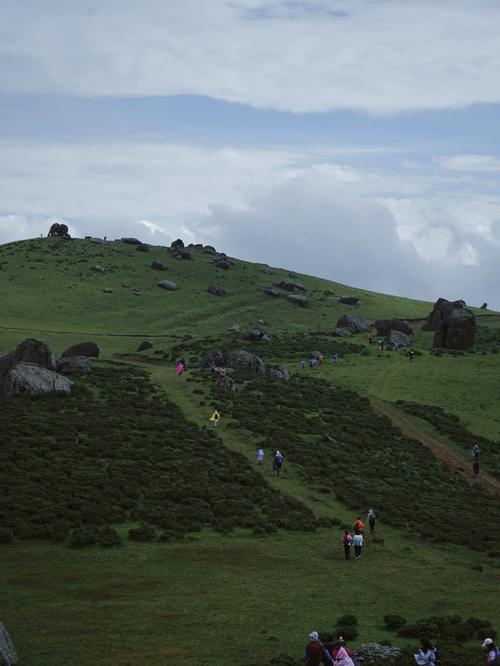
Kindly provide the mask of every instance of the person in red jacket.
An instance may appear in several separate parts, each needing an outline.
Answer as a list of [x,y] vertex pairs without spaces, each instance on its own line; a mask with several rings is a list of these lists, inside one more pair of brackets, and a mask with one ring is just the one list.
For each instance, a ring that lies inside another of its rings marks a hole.
[[353,526],[354,533],[359,535],[360,533],[361,535],[365,527],[364,523],[362,521],[360,516],[358,516]]
[[307,666],[319,666],[322,664],[333,664],[332,658],[320,640],[316,631],[314,631],[309,634],[309,641],[306,646],[304,656],[304,661]]

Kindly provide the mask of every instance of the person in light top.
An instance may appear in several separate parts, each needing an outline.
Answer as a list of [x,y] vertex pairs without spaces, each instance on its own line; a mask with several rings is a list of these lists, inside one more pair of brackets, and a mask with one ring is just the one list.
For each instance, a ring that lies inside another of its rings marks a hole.
[[263,464],[264,454],[264,450],[261,448],[259,448],[257,452],[257,462],[260,466],[261,465]]
[[493,664],[496,662],[497,658],[500,654],[500,653],[494,642],[491,638],[486,638],[483,643],[482,647],[485,652],[485,658],[487,664]]
[[363,544],[363,535],[361,534],[354,534],[353,539],[353,543],[355,555],[355,559],[357,560],[361,559],[361,552]]

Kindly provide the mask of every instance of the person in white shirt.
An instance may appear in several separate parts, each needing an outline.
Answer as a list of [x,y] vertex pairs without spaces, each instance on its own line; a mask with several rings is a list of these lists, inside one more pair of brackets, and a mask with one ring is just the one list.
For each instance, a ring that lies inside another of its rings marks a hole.
[[261,448],[259,448],[257,454],[257,463],[260,465],[264,464],[263,463],[264,454],[264,450]]
[[353,543],[355,555],[355,559],[358,560],[361,558],[361,553],[363,542],[363,535],[361,534],[354,534],[353,537]]

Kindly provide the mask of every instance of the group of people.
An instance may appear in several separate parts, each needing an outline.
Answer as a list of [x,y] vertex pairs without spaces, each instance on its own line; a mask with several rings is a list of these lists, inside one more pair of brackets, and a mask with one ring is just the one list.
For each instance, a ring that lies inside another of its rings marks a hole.
[[347,646],[342,636],[338,634],[333,644],[324,644],[320,641],[318,631],[314,631],[309,634],[309,640],[306,646],[304,654],[304,661],[307,666],[318,666],[321,664],[334,664],[337,666],[356,666],[357,663],[353,653]]
[[[344,549],[344,556],[346,560],[350,560],[351,546],[354,547],[355,560],[361,559],[361,555],[363,543],[363,532],[366,526],[359,515],[353,525],[353,534],[352,536],[347,528],[341,538],[341,542]],[[367,520],[370,530],[370,534],[374,534],[377,517],[373,509],[370,506],[367,516]]]
[[[278,449],[274,452],[273,456],[272,471],[279,477],[282,468],[284,456]],[[263,465],[264,457],[265,454],[263,449],[260,447],[257,452],[257,465]]]
[[[309,361],[309,367],[315,369],[324,365],[324,355],[321,353],[319,353],[319,356],[311,358]],[[332,363],[335,365],[338,359],[338,354],[333,352],[331,359]],[[300,366],[302,370],[306,368],[306,359],[301,359]]]

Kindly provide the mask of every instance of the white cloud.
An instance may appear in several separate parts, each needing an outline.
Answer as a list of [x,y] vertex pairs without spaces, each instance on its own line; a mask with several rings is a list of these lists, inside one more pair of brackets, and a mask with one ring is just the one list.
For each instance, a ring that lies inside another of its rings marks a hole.
[[492,155],[464,154],[438,158],[437,162],[442,168],[455,171],[466,172],[500,172],[500,159]]
[[458,107],[471,104],[500,102],[500,44],[498,38],[500,4],[491,1],[441,0],[438,4],[429,0],[346,0],[342,2],[258,2],[254,0],[225,0],[169,2],[162,0],[117,0],[95,1],[91,13],[85,3],[60,0],[42,3],[37,0],[3,0],[0,33],[0,90],[94,96],[200,95],[267,108],[303,112],[348,108],[378,113]]

